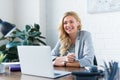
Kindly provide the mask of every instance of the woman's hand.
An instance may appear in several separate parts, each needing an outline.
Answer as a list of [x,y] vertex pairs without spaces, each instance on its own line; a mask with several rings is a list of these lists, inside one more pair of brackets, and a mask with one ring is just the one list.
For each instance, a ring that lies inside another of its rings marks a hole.
[[57,57],[53,62],[53,65],[56,66],[62,66],[60,67],[65,66],[65,60],[67,63],[71,63],[75,61],[75,54],[73,53],[71,53],[66,56],[61,57]]
[[75,54],[73,53],[71,53],[67,55],[66,58],[66,62],[70,62],[70,63],[75,61]]
[[64,63],[66,59],[66,56],[62,56],[64,57],[58,57],[53,61],[53,65],[56,66],[62,66],[60,67],[64,66]]

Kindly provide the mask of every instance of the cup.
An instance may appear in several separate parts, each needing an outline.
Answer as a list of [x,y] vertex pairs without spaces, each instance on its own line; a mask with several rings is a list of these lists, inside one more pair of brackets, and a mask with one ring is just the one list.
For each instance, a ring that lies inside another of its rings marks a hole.
[[0,64],[0,73],[5,73],[5,65],[4,64]]

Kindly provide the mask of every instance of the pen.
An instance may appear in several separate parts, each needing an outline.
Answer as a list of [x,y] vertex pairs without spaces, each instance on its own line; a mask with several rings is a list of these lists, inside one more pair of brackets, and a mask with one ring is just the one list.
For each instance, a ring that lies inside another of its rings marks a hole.
[[104,62],[105,70],[109,76],[110,72],[109,69],[105,61]]

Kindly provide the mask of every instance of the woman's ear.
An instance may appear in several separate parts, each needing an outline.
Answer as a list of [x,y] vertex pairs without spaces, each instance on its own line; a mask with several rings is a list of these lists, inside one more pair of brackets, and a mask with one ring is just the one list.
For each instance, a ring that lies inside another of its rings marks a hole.
[[80,26],[80,22],[77,22],[77,27],[79,30]]
[[81,22],[77,21],[77,24],[80,25],[80,23]]

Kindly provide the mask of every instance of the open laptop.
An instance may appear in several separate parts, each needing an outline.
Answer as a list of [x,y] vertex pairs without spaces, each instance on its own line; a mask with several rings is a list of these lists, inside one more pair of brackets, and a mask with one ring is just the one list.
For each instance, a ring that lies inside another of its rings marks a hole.
[[17,47],[18,49],[18,53],[20,61],[21,68],[22,74],[26,74],[31,75],[39,76],[51,78],[56,78],[70,74],[72,72],[60,71],[54,71],[54,68],[52,63],[51,50],[50,46],[19,46]]

